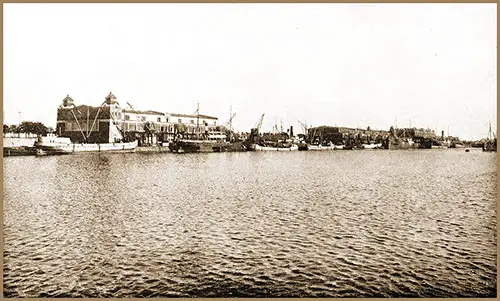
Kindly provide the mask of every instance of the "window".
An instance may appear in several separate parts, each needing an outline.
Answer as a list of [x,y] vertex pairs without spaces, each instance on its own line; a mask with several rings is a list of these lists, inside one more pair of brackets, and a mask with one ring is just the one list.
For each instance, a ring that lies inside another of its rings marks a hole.
[[125,115],[125,120],[130,120],[130,115]]
[[194,120],[191,120],[190,123],[193,124],[194,124]]
[[141,116],[141,121],[146,121],[146,117],[145,116]]
[[216,121],[214,121],[214,126],[216,126]]
[[182,119],[179,118],[178,121],[179,124],[182,123]]
[[157,120],[157,122],[161,122],[161,117],[158,117]]

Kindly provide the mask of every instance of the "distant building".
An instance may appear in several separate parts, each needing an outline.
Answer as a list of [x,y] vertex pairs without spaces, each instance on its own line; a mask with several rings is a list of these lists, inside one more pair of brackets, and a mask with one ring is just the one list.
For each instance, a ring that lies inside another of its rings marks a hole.
[[221,129],[217,124],[219,118],[200,114],[193,115],[161,112],[148,110],[142,111],[122,108],[115,95],[109,93],[100,107],[82,105],[76,106],[74,101],[69,95],[65,97],[57,112],[57,119],[56,134],[62,137],[69,137],[74,143],[109,143],[113,142],[139,140],[139,144],[153,144],[163,141],[170,141],[177,135],[189,136],[213,132]]
[[347,140],[351,139],[352,140],[356,139],[363,143],[379,142],[383,140],[388,135],[387,131],[367,129],[341,127],[323,126],[318,127],[310,128],[308,130],[307,140],[313,142],[326,142],[330,141],[336,144],[344,144]]

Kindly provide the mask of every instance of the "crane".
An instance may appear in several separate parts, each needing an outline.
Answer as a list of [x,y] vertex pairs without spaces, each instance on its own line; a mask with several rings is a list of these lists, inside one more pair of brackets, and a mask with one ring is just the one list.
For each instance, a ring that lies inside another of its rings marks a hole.
[[259,119],[254,127],[254,128],[256,131],[256,133],[259,133],[263,122],[263,117],[264,119],[265,114],[262,114],[262,115]]
[[226,123],[230,131],[233,131],[232,124],[232,122],[236,114],[237,113],[232,113],[232,105],[230,108],[230,117],[227,123]]
[[307,135],[307,130],[308,128],[306,123],[302,123],[299,119],[298,121],[301,126],[302,126],[304,133],[304,135]]
[[[127,101],[127,105],[133,110],[136,115],[138,121],[142,121],[139,114],[138,113],[137,109],[136,111],[135,108],[128,102]],[[142,122],[145,126],[150,132],[153,132],[153,130],[149,125],[148,123],[144,122]]]
[[251,149],[252,148],[252,144],[257,143],[257,142],[259,135],[260,130],[262,125],[264,116],[266,114],[262,114],[262,115],[257,122],[253,128],[251,128],[250,133],[250,134],[245,142],[247,149]]

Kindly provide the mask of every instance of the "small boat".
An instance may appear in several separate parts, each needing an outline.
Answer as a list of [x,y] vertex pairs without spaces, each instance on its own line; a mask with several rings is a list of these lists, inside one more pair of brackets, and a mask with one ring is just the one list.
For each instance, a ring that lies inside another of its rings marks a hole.
[[315,151],[328,150],[332,150],[334,149],[333,145],[327,145],[327,146],[319,144],[308,144],[307,149],[310,151]]
[[470,152],[470,149],[465,149],[465,152]]
[[25,156],[36,155],[37,152],[35,147],[29,146],[10,146],[6,147],[3,147],[3,155],[4,157],[11,156]]
[[363,149],[378,149],[382,148],[382,143],[372,143],[368,144],[362,144]]
[[37,155],[54,155],[69,154],[85,152],[134,152],[138,144],[137,141],[129,142],[101,143],[72,143],[69,137],[58,137],[53,134],[49,134],[46,136],[40,136],[34,145]]
[[313,144],[308,144],[307,146],[307,150],[315,151],[328,150],[339,150],[344,149],[344,145],[335,145],[332,143],[329,144],[329,145]]
[[254,147],[255,151],[296,151],[299,149],[298,145],[292,144],[294,145],[286,146],[262,146],[258,144],[257,143]]

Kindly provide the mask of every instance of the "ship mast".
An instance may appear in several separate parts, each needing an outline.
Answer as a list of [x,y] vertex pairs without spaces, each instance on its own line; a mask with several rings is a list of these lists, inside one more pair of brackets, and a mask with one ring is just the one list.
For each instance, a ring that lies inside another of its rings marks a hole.
[[232,133],[232,117],[233,119],[232,112],[232,105],[230,105],[230,112],[229,117],[230,115],[229,124],[229,128]]
[[199,139],[199,131],[200,133],[199,128],[199,101],[197,104],[197,112],[196,110],[197,114],[197,136]]

